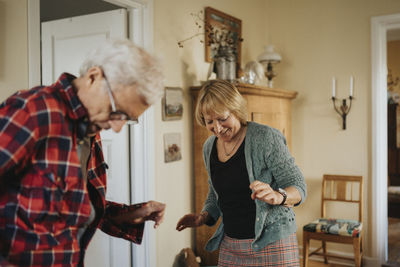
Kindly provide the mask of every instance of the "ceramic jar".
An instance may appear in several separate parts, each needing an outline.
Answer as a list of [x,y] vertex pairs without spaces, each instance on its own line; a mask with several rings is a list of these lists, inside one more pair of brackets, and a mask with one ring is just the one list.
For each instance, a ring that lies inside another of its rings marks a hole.
[[215,71],[218,79],[228,80],[226,81],[233,82],[236,78],[236,55],[231,47],[226,46],[223,46],[219,47],[218,52],[214,57],[215,65]]

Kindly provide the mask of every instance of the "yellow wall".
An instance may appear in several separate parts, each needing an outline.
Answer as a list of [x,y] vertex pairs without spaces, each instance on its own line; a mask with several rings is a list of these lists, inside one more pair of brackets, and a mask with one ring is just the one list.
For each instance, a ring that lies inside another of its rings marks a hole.
[[[192,231],[188,229],[178,233],[175,229],[178,219],[185,214],[194,211],[192,147],[192,109],[189,91],[189,86],[198,85],[206,79],[209,63],[204,62],[204,44],[199,42],[204,38],[195,39],[185,42],[183,48],[178,47],[177,42],[190,36],[197,32],[195,23],[190,13],[196,13],[202,10],[207,6],[211,6],[242,20],[242,29],[244,41],[242,45],[242,66],[248,61],[256,59],[257,55],[261,53],[266,40],[265,27],[265,0],[252,0],[250,5],[248,1],[236,0],[202,1],[190,0],[155,0],[154,4],[155,32],[155,51],[164,57],[166,81],[166,86],[175,86],[184,88],[184,112],[182,120],[165,122],[161,120],[161,106],[157,105],[155,110],[156,118],[155,144],[156,148],[156,200],[167,202],[167,209],[164,222],[157,231],[157,255],[158,266],[172,266],[175,257],[182,248],[193,246]],[[163,133],[180,132],[182,136],[182,160],[170,163],[163,163]]]
[[[268,0],[266,22],[270,42],[276,45],[283,58],[282,63],[278,65],[278,76],[276,82],[280,87],[298,91],[300,96],[294,101],[293,116],[293,153],[307,180],[309,196],[306,202],[296,210],[298,226],[320,215],[320,196],[321,178],[324,173],[335,174],[351,174],[362,175],[365,180],[365,200],[364,219],[366,232],[365,239],[366,246],[365,255],[370,256],[371,247],[370,232],[371,196],[371,83],[371,16],[400,13],[400,2],[391,0],[354,0],[350,1],[340,0],[310,0],[294,1]],[[347,121],[347,130],[341,130],[341,119],[333,109],[331,98],[331,80],[334,75],[337,79],[337,97],[341,98],[348,97],[350,75],[354,76],[354,93],[355,99]]]
[[28,85],[28,60],[27,51],[28,47],[27,32],[27,0],[0,0],[0,83],[0,101],[2,101],[18,89],[26,89]]
[[[193,234],[189,229],[179,233],[175,231],[176,222],[183,215],[193,210],[192,118],[190,97],[188,87],[206,79],[208,64],[204,62],[204,46],[197,40],[191,40],[179,49],[176,42],[191,35],[196,31],[190,12],[198,12],[208,5],[241,19],[243,24],[243,38],[242,65],[256,58],[266,43],[274,44],[283,59],[281,63],[277,65],[275,87],[299,91],[299,96],[293,103],[293,153],[306,178],[309,194],[307,201],[296,209],[298,225],[302,225],[310,219],[319,216],[321,178],[324,173],[357,174],[365,176],[365,190],[366,256],[370,256],[372,242],[369,237],[371,183],[370,179],[371,165],[371,99],[370,20],[372,16],[400,13],[400,2],[396,0],[256,0],[249,1],[235,0],[168,0],[154,0],[154,31],[155,51],[164,57],[166,80],[166,85],[182,87],[184,91],[184,114],[182,120],[165,122],[161,118],[161,104],[155,105],[156,123],[155,141],[156,159],[156,199],[168,204],[164,222],[157,230],[157,266],[171,266],[176,254],[183,248],[193,246]],[[18,89],[28,86],[27,36],[26,0],[0,0],[0,89],[0,101]],[[348,95],[350,74],[355,76],[355,100],[348,118],[347,131],[341,130],[341,120],[334,111],[330,100],[332,75],[337,77],[337,96],[341,98]],[[180,132],[182,136],[182,161],[163,163],[163,133]]]
[[[205,78],[208,65],[204,62],[203,45],[195,40],[189,41],[182,50],[177,47],[176,42],[191,35],[194,29],[190,13],[195,12],[209,5],[241,19],[243,23],[244,46],[242,66],[250,60],[254,60],[261,51],[264,44],[271,43],[282,56],[282,62],[275,67],[278,74],[275,83],[275,87],[299,91],[299,96],[293,103],[293,153],[306,178],[308,186],[309,197],[303,205],[295,209],[299,228],[298,237],[301,246],[301,226],[310,220],[320,215],[320,196],[321,178],[324,173],[362,175],[365,180],[365,195],[364,219],[366,232],[365,239],[365,256],[370,257],[371,243],[370,237],[371,191],[371,145],[371,97],[370,20],[372,16],[400,13],[400,2],[392,0],[334,0],[316,0],[216,1],[175,0],[171,1],[155,0],[155,50],[164,55],[166,65],[165,70],[168,86],[181,86],[185,91],[185,109],[184,118],[177,122],[163,122],[158,118],[156,124],[156,154],[159,155],[156,168],[157,198],[168,203],[165,224],[157,231],[158,253],[158,262],[168,266],[178,251],[185,246],[190,246],[193,239],[188,230],[178,234],[174,229],[177,220],[181,215],[193,210],[192,153],[190,101],[188,90],[188,86],[197,84]],[[343,98],[349,95],[350,74],[354,76],[354,102],[347,120],[347,130],[341,130],[341,118],[334,112],[331,100],[331,80],[334,75],[337,79],[337,97]],[[162,158],[162,135],[167,132],[181,132],[183,136],[183,160],[176,163],[164,164]],[[155,114],[161,114],[159,105]],[[352,253],[351,248],[346,248],[345,252]],[[351,209],[345,213],[353,213]]]

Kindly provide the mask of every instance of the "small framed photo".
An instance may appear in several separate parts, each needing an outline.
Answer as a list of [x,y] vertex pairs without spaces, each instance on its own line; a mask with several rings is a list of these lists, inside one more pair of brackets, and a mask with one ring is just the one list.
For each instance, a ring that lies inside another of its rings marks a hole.
[[164,121],[173,120],[178,120],[182,118],[183,110],[183,91],[181,88],[175,87],[166,87],[164,96],[162,100],[162,117]]
[[166,163],[179,160],[182,158],[181,151],[181,134],[179,133],[166,133],[168,134],[164,134],[164,160]]

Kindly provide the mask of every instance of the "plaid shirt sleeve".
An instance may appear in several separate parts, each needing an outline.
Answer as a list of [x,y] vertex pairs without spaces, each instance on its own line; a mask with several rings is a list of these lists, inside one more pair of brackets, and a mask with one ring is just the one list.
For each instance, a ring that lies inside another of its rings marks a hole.
[[17,265],[13,265],[8,262],[4,257],[0,255],[0,266],[15,267],[17,267]]
[[128,240],[133,242],[137,244],[141,244],[143,236],[144,228],[144,223],[138,224],[128,224],[118,225],[114,223],[111,219],[113,217],[124,213],[128,213],[141,207],[146,203],[135,204],[133,205],[128,205],[116,203],[107,200],[106,210],[105,215],[99,227],[102,231],[110,235]]
[[29,156],[34,150],[39,132],[45,132],[48,126],[40,127],[40,114],[36,114],[35,110],[28,110],[23,99],[18,98],[18,95],[13,95],[15,96],[10,98],[0,106],[0,177],[4,177],[5,173],[19,166],[23,166],[30,157]]
[[[144,223],[140,224],[130,224],[118,225],[111,219],[115,216],[130,212],[143,206],[144,203],[129,205],[117,203],[109,201],[105,201],[105,212],[98,226],[102,231],[111,236],[122,238],[140,245],[142,240],[144,229]],[[99,134],[97,134],[93,146],[94,151],[93,152],[94,156],[89,164],[91,167],[88,172],[88,177],[92,183],[98,183],[93,185],[102,193],[105,198],[105,190],[104,185],[106,184],[105,179],[106,172],[104,168],[108,168],[104,161],[102,150],[101,139]],[[100,184],[97,179],[92,178],[97,177],[103,181]]]

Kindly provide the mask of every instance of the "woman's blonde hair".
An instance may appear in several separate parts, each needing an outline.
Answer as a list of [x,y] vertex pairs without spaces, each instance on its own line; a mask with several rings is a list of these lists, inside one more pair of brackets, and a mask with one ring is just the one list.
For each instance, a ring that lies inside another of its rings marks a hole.
[[247,108],[246,101],[239,92],[237,88],[232,84],[226,81],[222,80],[210,80],[203,85],[200,91],[198,96],[197,101],[195,112],[195,117],[198,123],[203,126],[206,126],[204,117],[203,113],[215,113],[219,115],[223,115],[227,111],[234,115],[240,122],[243,126],[247,124]]

